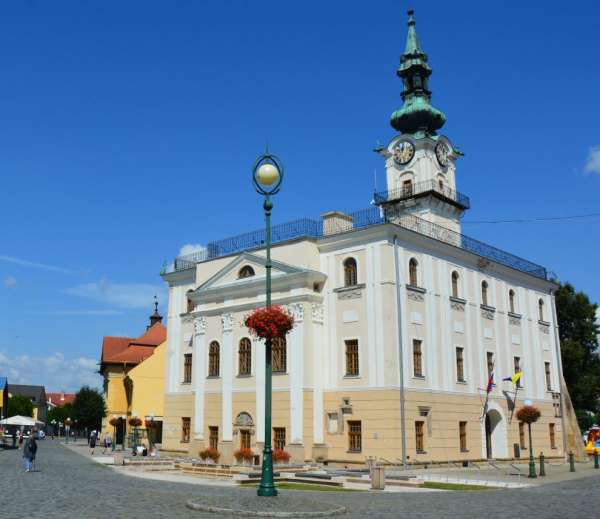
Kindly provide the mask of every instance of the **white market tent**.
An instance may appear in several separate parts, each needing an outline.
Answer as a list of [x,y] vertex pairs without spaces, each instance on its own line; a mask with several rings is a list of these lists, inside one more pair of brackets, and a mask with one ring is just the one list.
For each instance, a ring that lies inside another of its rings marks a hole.
[[37,425],[44,425],[44,422],[34,420],[32,417],[28,417],[17,415],[12,417],[0,420],[0,425],[11,425],[18,426],[33,427]]

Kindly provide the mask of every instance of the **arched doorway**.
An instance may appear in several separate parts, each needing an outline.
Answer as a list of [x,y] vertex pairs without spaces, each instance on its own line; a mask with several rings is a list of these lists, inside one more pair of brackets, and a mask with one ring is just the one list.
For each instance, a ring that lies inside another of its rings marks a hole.
[[507,441],[506,434],[506,425],[503,416],[499,410],[495,409],[490,409],[486,415],[484,427],[485,436],[485,454],[487,459],[507,457],[506,448]]

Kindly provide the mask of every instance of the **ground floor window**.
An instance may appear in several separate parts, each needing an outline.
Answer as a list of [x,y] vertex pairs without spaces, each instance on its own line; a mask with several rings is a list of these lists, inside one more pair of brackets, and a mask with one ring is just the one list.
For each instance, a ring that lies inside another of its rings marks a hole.
[[459,423],[459,436],[460,448],[461,452],[466,452],[467,450],[467,422],[463,421],[462,421],[460,422]]
[[209,426],[209,447],[212,449],[218,450],[218,446],[219,430],[218,426]]
[[361,421],[348,421],[349,452],[361,452],[362,448],[362,438]]
[[525,436],[525,425],[523,422],[519,422],[519,443],[521,451],[526,449]]
[[240,447],[243,449],[250,449],[251,447],[251,438],[250,431],[248,430],[241,430],[240,433]]
[[417,453],[425,453],[424,436],[424,429],[425,421],[415,421],[415,427],[416,449]]
[[191,418],[189,417],[182,417],[181,432],[181,441],[185,443],[189,442],[190,440],[190,434]]
[[550,444],[552,449],[556,449],[556,441],[555,428],[555,424],[550,422],[549,426]]
[[284,450],[286,443],[286,429],[281,427],[273,427],[274,439],[274,449]]

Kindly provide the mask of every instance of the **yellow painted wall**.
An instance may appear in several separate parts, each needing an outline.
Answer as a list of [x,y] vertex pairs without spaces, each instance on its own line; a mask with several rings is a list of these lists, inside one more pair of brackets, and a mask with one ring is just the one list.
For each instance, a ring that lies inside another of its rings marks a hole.
[[163,419],[164,411],[165,375],[165,364],[167,343],[165,342],[155,348],[153,355],[148,358],[129,371],[128,375],[133,380],[133,393],[131,409],[131,413],[135,414],[143,420],[145,416],[153,415],[157,418]]

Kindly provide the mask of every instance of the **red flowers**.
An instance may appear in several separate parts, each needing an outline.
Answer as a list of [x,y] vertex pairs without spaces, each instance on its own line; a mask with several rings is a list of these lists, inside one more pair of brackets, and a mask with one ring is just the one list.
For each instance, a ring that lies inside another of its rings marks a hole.
[[120,419],[116,417],[112,417],[109,422],[111,426],[116,427],[120,425]]
[[254,454],[252,450],[248,448],[243,448],[236,450],[234,453],[234,457],[238,463],[243,462],[241,461],[249,462],[253,460]]
[[140,427],[142,423],[142,421],[140,418],[136,417],[131,417],[129,420],[129,425],[132,427],[137,428],[135,427]]
[[252,334],[258,337],[266,339],[284,338],[287,333],[293,328],[294,322],[293,316],[281,307],[276,305],[268,308],[259,308],[255,310],[247,316],[244,322],[245,326],[249,328]]
[[540,418],[541,414],[540,410],[534,406],[524,405],[516,414],[516,418],[520,421],[529,424],[536,422]]
[[289,463],[291,456],[287,451],[280,449],[275,449],[273,452],[273,461],[276,463]]

